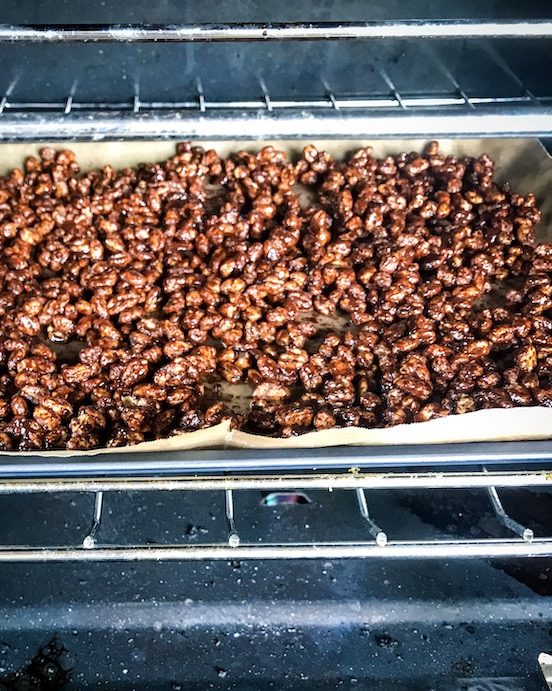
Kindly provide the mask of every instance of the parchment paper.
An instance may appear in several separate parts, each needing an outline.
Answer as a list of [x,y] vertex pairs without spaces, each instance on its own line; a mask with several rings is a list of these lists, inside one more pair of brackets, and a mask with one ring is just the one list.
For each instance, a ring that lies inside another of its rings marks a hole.
[[[231,430],[228,421],[210,428],[132,446],[86,451],[0,452],[4,455],[26,455],[59,457],[96,455],[108,451],[112,453],[152,452],[221,447],[248,448],[307,448],[346,445],[380,445],[542,439],[552,439],[552,409],[541,407],[519,407],[521,408],[484,410],[382,429],[348,428],[312,432],[296,437],[284,439],[267,437]],[[500,182],[511,182],[514,190],[524,193],[532,192],[536,194],[543,217],[537,232],[537,239],[552,242],[552,160],[538,140],[520,139],[470,140],[440,140],[442,152],[463,156],[475,156],[488,153],[496,162],[497,178]],[[145,162],[162,160],[174,154],[175,142],[94,142],[58,144],[50,146],[73,149],[83,171],[109,164],[118,169]],[[421,151],[425,143],[419,140],[359,141],[309,141],[249,142],[199,142],[205,148],[214,148],[223,156],[239,150],[256,150],[270,143],[294,156],[309,142],[339,158],[362,146],[371,145],[377,157],[408,151]],[[0,175],[23,163],[25,157],[37,153],[39,148],[49,144],[1,144],[0,149]]]

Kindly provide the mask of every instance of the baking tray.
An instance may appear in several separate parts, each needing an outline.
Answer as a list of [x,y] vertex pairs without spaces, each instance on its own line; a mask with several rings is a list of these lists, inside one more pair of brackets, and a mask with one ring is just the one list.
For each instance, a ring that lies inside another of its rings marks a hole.
[[415,445],[313,448],[297,450],[292,456],[286,449],[221,449],[160,452],[133,452],[126,454],[103,453],[93,456],[57,458],[9,455],[0,457],[0,480],[17,479],[51,479],[78,478],[97,479],[110,477],[131,478],[148,476],[163,477],[233,474],[288,474],[293,472],[366,471],[401,469],[401,471],[455,471],[468,468],[479,469],[486,467],[503,468],[552,470],[552,442],[542,441],[493,442]]
[[[245,434],[222,425],[156,442],[148,442],[132,447],[96,450],[89,452],[4,452],[0,454],[0,478],[33,477],[89,477],[155,475],[187,475],[228,472],[275,472],[325,469],[415,467],[448,467],[499,464],[546,464],[552,461],[552,410],[540,408],[484,411],[381,430],[363,430],[351,428],[313,433],[284,440]],[[552,181],[552,160],[540,142],[528,139],[502,140],[458,140],[441,143],[443,150],[461,155],[490,154],[496,161],[499,181],[511,180],[515,189],[525,193],[535,191],[544,216],[539,230],[541,240],[552,236],[552,200],[548,194]],[[83,170],[109,162],[120,168],[148,160],[160,160],[174,153],[174,142],[89,142],[85,143],[55,144],[57,148],[73,148]],[[2,144],[0,148],[0,173],[4,173],[40,147],[35,144]],[[374,143],[375,155],[422,149],[425,142],[393,140]],[[327,141],[313,143],[337,156],[371,143],[365,141]],[[201,143],[205,148],[214,147],[223,155],[241,149],[258,149],[268,142],[223,142]],[[274,144],[293,154],[308,142],[280,142]]]

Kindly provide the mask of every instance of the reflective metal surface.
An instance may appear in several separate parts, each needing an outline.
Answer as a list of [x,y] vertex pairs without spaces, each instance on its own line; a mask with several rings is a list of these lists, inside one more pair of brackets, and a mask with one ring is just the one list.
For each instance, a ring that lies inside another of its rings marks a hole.
[[202,24],[153,26],[141,25],[76,26],[72,25],[0,25],[0,41],[5,42],[105,42],[210,41],[260,41],[352,39],[453,38],[542,38],[552,36],[552,20],[490,20],[482,21],[474,20],[450,19],[441,21],[431,20],[353,22],[323,22],[275,24]]
[[[286,475],[281,474],[236,476],[200,476],[161,478],[154,475],[149,477],[131,477],[124,479],[85,478],[79,479],[46,479],[26,480],[14,479],[0,481],[0,494],[54,493],[128,491],[147,491],[186,490],[205,491],[222,490],[226,492],[233,490],[254,490],[264,491],[325,489],[330,491],[341,489],[361,490],[442,489],[462,488],[467,489],[498,487],[507,488],[552,486],[552,472],[547,471],[471,472],[427,472],[361,473],[356,468],[354,472],[335,474],[321,473]],[[152,466],[152,473],[157,472]]]
[[18,549],[0,548],[0,562],[46,562],[69,561],[73,562],[92,561],[122,561],[223,560],[242,559],[253,560],[282,559],[338,559],[379,558],[422,559],[552,557],[552,539],[535,539],[532,543],[510,540],[493,541],[489,540],[417,542],[387,542],[384,547],[376,543],[307,544],[241,545],[235,547],[224,545],[141,547],[77,548],[22,548]]
[[349,138],[386,138],[399,136],[407,138],[493,136],[544,136],[552,130],[552,107],[531,107],[520,109],[514,106],[493,110],[439,112],[435,114],[418,110],[383,113],[357,109],[322,112],[303,110],[271,111],[226,111],[219,109],[206,115],[200,112],[160,112],[135,114],[99,112],[62,114],[40,113],[6,113],[0,120],[0,141],[41,140],[165,139],[238,139]]
[[524,465],[541,473],[543,478],[547,478],[546,469],[552,467],[552,444],[548,441],[528,441],[524,442],[485,442],[454,444],[378,446],[370,447],[336,447],[320,449],[301,449],[300,453],[291,457],[288,450],[264,450],[232,449],[198,450],[156,453],[135,452],[131,454],[101,453],[89,456],[60,457],[16,454],[0,454],[0,480],[84,478],[103,480],[144,476],[159,479],[170,476],[192,477],[231,473],[233,477],[244,472],[251,475],[274,472],[281,474],[301,472],[323,474],[339,469],[355,473],[393,468],[418,472],[437,469],[451,471],[459,468],[481,470],[481,465],[521,469]]

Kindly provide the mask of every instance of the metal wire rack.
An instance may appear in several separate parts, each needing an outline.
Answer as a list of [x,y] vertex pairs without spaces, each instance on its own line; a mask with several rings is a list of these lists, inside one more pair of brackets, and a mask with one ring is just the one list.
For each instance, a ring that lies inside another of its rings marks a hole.
[[[532,445],[536,470],[510,472],[475,469],[458,472],[430,472],[419,470],[419,462],[464,462],[471,453],[478,463],[531,462],[529,446],[513,451],[515,444],[503,444],[485,451],[473,444],[459,451],[390,449],[374,452],[350,449],[339,458],[330,452],[302,453],[300,458],[255,457],[239,452],[240,475],[218,476],[208,472],[232,472],[228,451],[219,457],[158,459],[152,471],[151,459],[138,455],[119,463],[114,458],[42,463],[39,458],[0,464],[0,494],[93,493],[95,500],[89,528],[79,544],[59,546],[0,545],[0,562],[73,561],[317,558],[430,558],[552,556],[552,536],[537,535],[505,511],[500,499],[500,488],[550,487],[552,475],[540,469],[550,461],[552,450],[536,446]],[[529,89],[523,77],[507,62],[489,39],[540,41],[552,38],[552,21],[449,21],[282,24],[143,26],[0,26],[0,44],[7,50],[14,44],[91,43],[201,43],[307,41],[414,41],[429,70],[443,77],[446,86],[441,93],[399,87],[383,61],[373,63],[384,88],[352,94],[335,86],[322,74],[316,77],[319,96],[308,95],[306,88],[288,96],[274,92],[262,74],[245,91],[247,98],[220,98],[198,73],[193,77],[194,93],[171,90],[167,99],[150,99],[138,73],[132,79],[132,93],[128,98],[116,92],[113,99],[87,99],[81,76],[71,74],[58,99],[42,88],[29,98],[20,98],[18,88],[26,82],[25,68],[11,76],[0,99],[0,141],[34,140],[195,138],[202,139],[345,138],[507,136],[547,136],[552,132],[552,92]],[[119,545],[103,544],[101,526],[106,492],[135,491],[218,492],[227,527],[226,540],[213,544]],[[240,516],[234,501],[234,491],[290,492],[312,489],[353,493],[367,533],[365,540],[321,542],[248,543],[240,536]],[[511,538],[451,539],[394,538],[382,520],[377,525],[370,514],[370,491],[393,491],[422,488],[431,502],[431,492],[444,488],[456,491],[483,488],[495,517],[511,534]],[[500,95],[485,90],[475,94],[433,48],[438,39],[468,40],[479,47],[487,62],[509,86]],[[381,472],[382,466],[418,464],[414,472]],[[381,469],[366,472],[375,460]]]
[[[229,100],[210,97],[199,75],[195,78],[196,92],[194,98],[153,100],[141,95],[140,76],[134,78],[133,96],[128,99],[95,102],[79,99],[79,79],[75,78],[64,100],[19,100],[13,95],[25,74],[17,74],[9,83],[0,101],[0,140],[115,138],[133,139],[191,137],[198,139],[230,138],[235,139],[312,137],[475,136],[543,136],[552,132],[552,93],[533,93],[494,47],[490,37],[539,39],[552,37],[552,21],[450,21],[431,21],[265,25],[97,26],[0,26],[0,43],[57,43],[224,42],[291,41],[406,39],[415,40],[420,57],[449,83],[444,93],[412,93],[398,88],[383,65],[373,64],[386,88],[382,93],[369,92],[352,97],[331,88],[323,75],[318,78],[323,87],[321,97],[277,97],[271,94],[263,77],[258,77],[256,89],[250,85],[246,92],[258,91],[258,98]],[[416,40],[441,38],[473,40],[484,51],[486,60],[512,87],[506,95],[469,94],[462,84],[462,76],[453,74],[427,42]],[[239,74],[235,90],[240,91]]]
[[[27,495],[41,493],[94,493],[94,506],[88,529],[79,545],[34,547],[23,545],[5,545],[0,547],[0,562],[99,561],[276,559],[389,558],[417,559],[432,558],[467,558],[552,557],[552,537],[539,535],[506,513],[499,494],[502,487],[518,488],[551,487],[551,474],[543,471],[508,473],[483,470],[478,472],[446,473],[358,473],[291,476],[248,476],[236,477],[152,478],[53,480],[12,480],[0,482],[0,494]],[[101,526],[105,495],[111,492],[152,491],[158,490],[177,492],[217,492],[220,497],[220,510],[224,512],[227,526],[226,539],[217,543],[152,545],[145,544],[115,545],[101,543]],[[366,528],[367,540],[312,542],[293,540],[279,543],[243,542],[240,535],[240,516],[234,501],[234,491],[263,492],[286,497],[307,489],[355,493],[358,510]],[[383,489],[389,492],[422,487],[426,501],[432,502],[431,492],[444,488],[459,491],[476,488],[485,490],[489,503],[481,506],[482,513],[490,508],[496,520],[512,534],[510,538],[452,539],[448,538],[425,539],[415,535],[410,539],[394,539],[384,526],[376,523],[370,513],[370,492]]]

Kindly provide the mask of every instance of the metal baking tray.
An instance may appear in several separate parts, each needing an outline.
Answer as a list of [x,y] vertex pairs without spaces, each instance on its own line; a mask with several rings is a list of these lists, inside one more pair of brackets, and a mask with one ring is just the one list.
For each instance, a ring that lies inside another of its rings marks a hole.
[[[452,470],[456,468],[495,466],[507,467],[538,466],[542,470],[552,465],[552,441],[527,441],[398,444],[365,446],[345,446],[287,449],[246,449],[218,447],[204,450],[163,450],[114,452],[108,449],[93,455],[47,456],[13,453],[0,456],[0,481],[19,478],[49,478],[164,477],[208,475],[231,473],[274,473],[347,471],[353,469],[364,471],[383,469]],[[175,145],[160,142],[139,144],[129,142],[79,145],[73,146],[85,167],[98,165],[100,157],[115,158],[114,163],[122,167],[134,161],[166,156]],[[550,167],[549,158],[537,142],[532,142],[534,156],[525,156],[522,166],[517,156],[516,178],[527,181],[528,175],[540,199],[546,199],[549,177],[535,170],[537,158],[548,173]],[[29,145],[3,145],[5,156],[2,168],[29,152]],[[515,141],[493,146],[506,158],[502,163],[508,176],[514,168],[513,152]],[[419,143],[393,141],[392,149],[423,145]],[[544,214],[546,227],[552,226],[552,213],[547,213],[549,206],[545,205]],[[215,146],[225,152],[232,148],[231,143],[216,142]],[[339,142],[326,142],[329,150],[339,150]],[[483,151],[493,140],[487,140],[482,146]],[[535,160],[529,166],[528,157]]]
[[288,473],[297,471],[322,472],[331,470],[360,471],[383,469],[431,469],[452,471],[461,467],[479,468],[489,466],[552,468],[552,441],[520,441],[516,442],[465,443],[427,445],[319,448],[287,450],[223,449],[118,454],[104,453],[92,456],[58,458],[35,456],[0,456],[0,480],[23,478],[85,478],[154,476],[158,477],[210,475],[225,473]]

